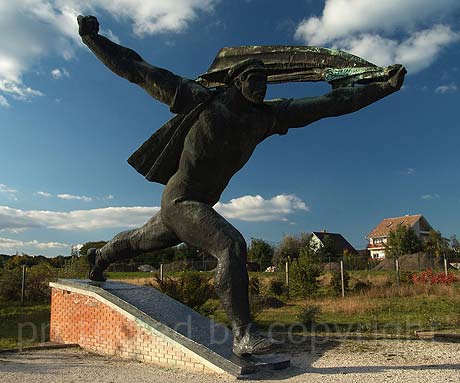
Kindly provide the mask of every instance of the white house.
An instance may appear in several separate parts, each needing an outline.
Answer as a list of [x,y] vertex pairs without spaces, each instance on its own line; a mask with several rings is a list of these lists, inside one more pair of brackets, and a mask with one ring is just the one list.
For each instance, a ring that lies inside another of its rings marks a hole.
[[316,251],[323,247],[325,238],[328,237],[334,245],[335,253],[336,256],[343,256],[344,251],[346,250],[353,255],[357,255],[358,253],[354,247],[340,234],[336,233],[330,233],[325,230],[318,232],[312,232],[311,243],[313,247]]
[[408,215],[400,217],[388,218],[383,219],[368,235],[369,243],[367,247],[371,254],[371,258],[380,259],[385,258],[385,246],[389,233],[400,225],[404,225],[413,229],[418,237],[422,239],[428,235],[433,228],[423,216],[420,214],[418,215]]

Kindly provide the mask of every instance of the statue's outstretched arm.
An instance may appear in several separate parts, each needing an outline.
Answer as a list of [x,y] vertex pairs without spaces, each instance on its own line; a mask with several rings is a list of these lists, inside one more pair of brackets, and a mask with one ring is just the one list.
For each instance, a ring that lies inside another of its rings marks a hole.
[[79,33],[83,41],[96,56],[100,60],[112,71],[118,75],[142,87],[153,97],[158,100],[171,106],[177,89],[183,79],[167,70],[153,66],[144,61],[140,55],[128,48],[121,46],[98,34],[99,30],[99,24],[95,16],[78,16]]
[[406,72],[404,67],[397,65],[394,68],[392,77],[387,81],[373,83],[363,86],[338,88],[323,96],[310,98],[294,99],[289,102],[280,113],[279,120],[286,128],[294,128],[303,127],[322,118],[338,116],[354,112],[375,102],[399,90],[403,83]]

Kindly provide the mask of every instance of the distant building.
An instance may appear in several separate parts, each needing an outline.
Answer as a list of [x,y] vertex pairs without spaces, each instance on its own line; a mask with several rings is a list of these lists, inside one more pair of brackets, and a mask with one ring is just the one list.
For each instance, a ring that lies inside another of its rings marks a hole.
[[387,241],[389,233],[400,225],[404,225],[413,229],[418,237],[422,239],[428,235],[433,228],[423,216],[420,214],[418,215],[408,215],[400,217],[388,218],[383,219],[368,235],[369,242],[368,247],[372,258],[377,259],[381,259],[385,258],[385,245]]
[[348,250],[351,254],[356,255],[358,254],[357,250],[340,234],[336,233],[330,233],[324,230],[320,232],[312,232],[311,242],[316,251],[320,249],[320,248],[324,246],[324,241],[326,237],[329,237],[332,242],[333,242],[335,250],[335,256],[342,256],[344,251],[344,250]]

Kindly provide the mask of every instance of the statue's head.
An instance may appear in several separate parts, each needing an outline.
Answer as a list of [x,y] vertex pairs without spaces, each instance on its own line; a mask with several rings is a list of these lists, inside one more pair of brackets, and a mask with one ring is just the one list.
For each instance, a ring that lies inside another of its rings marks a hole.
[[230,85],[233,84],[248,101],[258,104],[263,103],[267,88],[267,78],[266,69],[262,61],[255,59],[247,59],[233,66],[228,72],[225,82]]

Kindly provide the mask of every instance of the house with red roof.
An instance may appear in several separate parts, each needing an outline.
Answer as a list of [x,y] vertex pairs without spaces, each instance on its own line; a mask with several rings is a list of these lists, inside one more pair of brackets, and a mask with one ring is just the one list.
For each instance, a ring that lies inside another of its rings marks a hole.
[[389,233],[400,225],[404,225],[413,229],[419,238],[424,239],[433,228],[422,214],[417,215],[406,215],[401,217],[385,218],[368,234],[369,243],[367,248],[370,252],[372,258],[377,259],[381,259],[385,258],[385,245],[387,241]]

